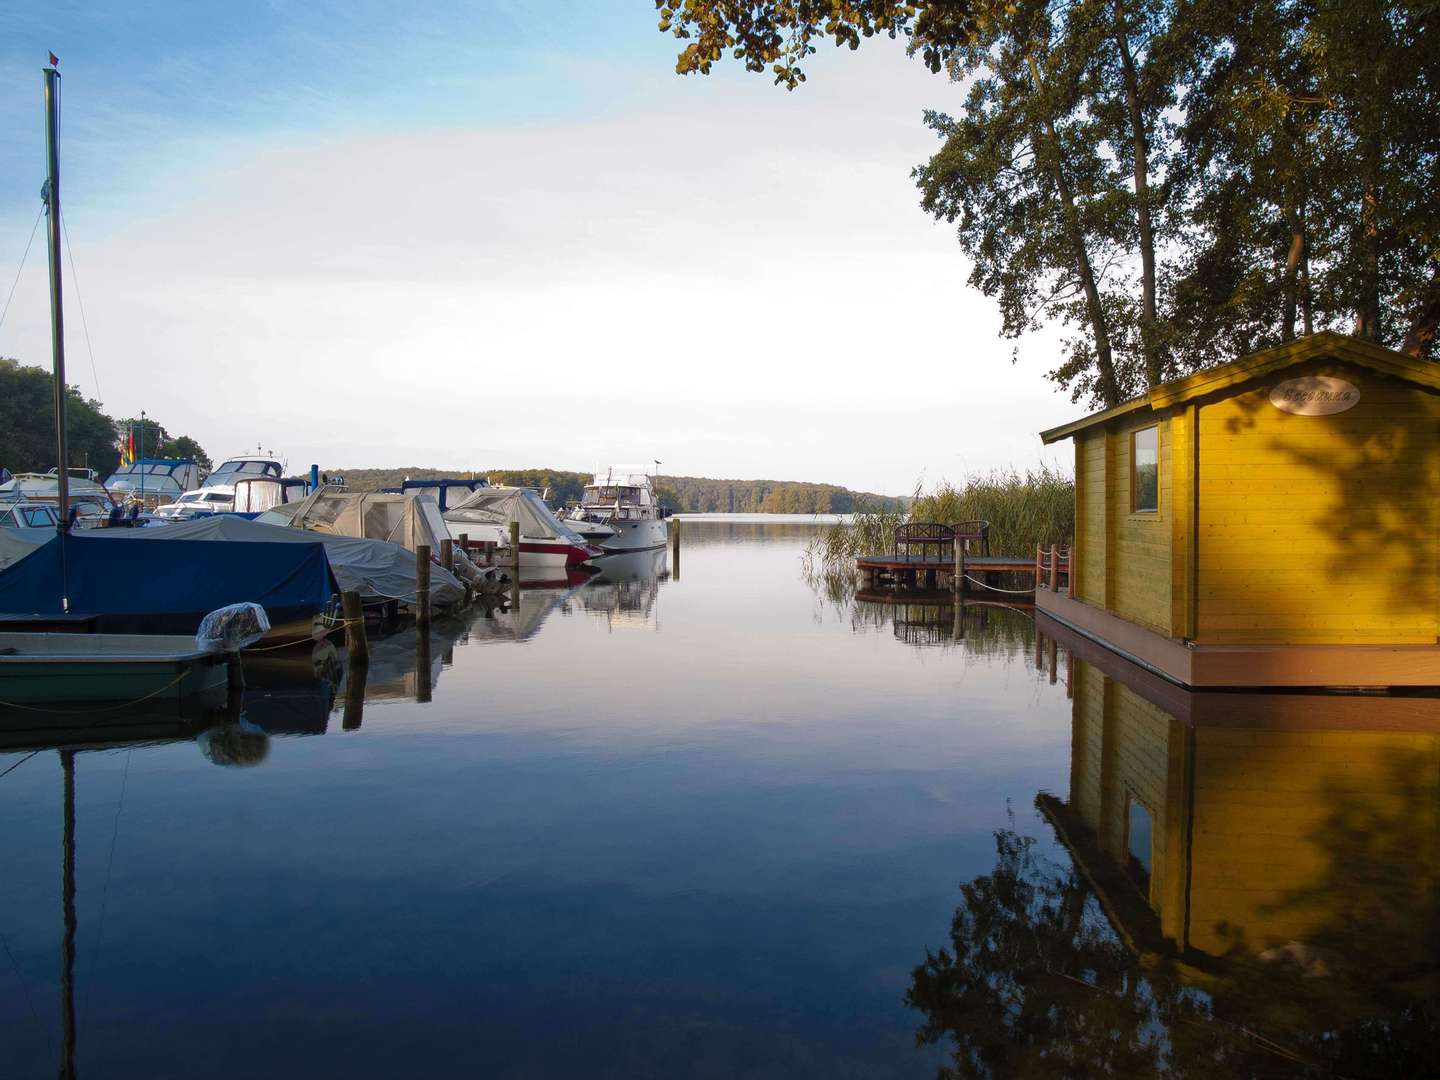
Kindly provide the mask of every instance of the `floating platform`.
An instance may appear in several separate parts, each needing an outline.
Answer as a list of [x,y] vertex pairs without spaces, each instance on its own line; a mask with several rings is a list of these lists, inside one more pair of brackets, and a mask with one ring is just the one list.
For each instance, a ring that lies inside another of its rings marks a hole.
[[[932,591],[952,589],[956,566],[951,559],[940,560],[932,556],[901,554],[859,556],[855,567],[862,577],[862,587],[867,591],[886,587]],[[967,588],[990,588],[1010,594],[1033,595],[1033,584],[1023,589],[999,588],[991,579],[993,575],[1004,574],[1025,575],[1033,583],[1036,565],[1034,558],[990,555],[966,555],[963,565]]]

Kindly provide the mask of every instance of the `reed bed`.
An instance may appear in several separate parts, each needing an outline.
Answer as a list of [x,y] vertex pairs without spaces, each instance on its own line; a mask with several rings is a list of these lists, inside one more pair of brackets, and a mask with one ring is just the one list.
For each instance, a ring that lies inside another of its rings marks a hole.
[[1074,534],[1074,480],[1057,469],[1044,465],[1022,473],[1012,469],[971,476],[957,486],[946,481],[928,493],[917,489],[909,513],[861,513],[827,531],[812,541],[806,553],[807,567],[832,573],[850,571],[857,556],[891,551],[895,528],[906,521],[950,523],[979,519],[990,523],[990,549],[995,554],[1022,555],[1033,552],[1037,545],[1068,544]]

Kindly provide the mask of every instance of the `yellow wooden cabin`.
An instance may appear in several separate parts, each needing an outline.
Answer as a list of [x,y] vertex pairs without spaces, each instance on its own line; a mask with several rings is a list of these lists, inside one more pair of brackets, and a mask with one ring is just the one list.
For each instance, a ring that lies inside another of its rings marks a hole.
[[1440,677],[1440,366],[1327,331],[1159,386],[1140,398],[1042,433],[1045,443],[1074,439],[1077,523],[1067,582],[1059,589],[1037,588],[1037,605],[1058,620],[1187,686],[1437,686]]

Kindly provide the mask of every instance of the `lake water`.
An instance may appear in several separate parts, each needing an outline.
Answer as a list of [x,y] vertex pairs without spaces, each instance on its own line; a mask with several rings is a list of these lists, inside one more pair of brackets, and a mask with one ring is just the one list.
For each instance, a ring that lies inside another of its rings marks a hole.
[[[678,576],[663,551],[611,567],[595,581],[523,588],[516,609],[435,625],[427,651],[410,631],[376,643],[364,689],[313,677],[332,666],[327,654],[251,663],[244,695],[210,711],[150,705],[94,716],[0,712],[0,1076],[204,1077],[401,1075],[739,1077],[1100,1076],[1388,1075],[1425,1072],[1436,1045],[1440,743],[1435,700],[1186,694],[1054,629],[1038,642],[1031,612],[948,602],[875,603],[803,576],[801,552],[818,525],[687,519]],[[74,882],[65,888],[66,784],[73,783]]]

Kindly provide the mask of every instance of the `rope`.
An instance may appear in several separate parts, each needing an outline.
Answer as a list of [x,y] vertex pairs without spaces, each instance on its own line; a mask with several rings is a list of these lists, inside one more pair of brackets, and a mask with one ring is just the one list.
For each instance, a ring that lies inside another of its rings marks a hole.
[[98,378],[83,300],[78,281],[78,275],[71,246],[67,222],[62,218],[61,225],[67,253],[69,257],[72,281],[80,314],[92,372],[92,377],[95,383],[97,399],[103,397]]
[[2,327],[18,284],[26,260],[45,209],[43,203],[41,209],[37,216],[28,241],[18,267],[16,275],[8,294],[3,310],[0,310],[0,327]]
[[1033,587],[1029,589],[1007,589],[992,585],[979,580],[968,574],[964,574],[964,579],[982,588],[992,591],[1003,593],[1018,595],[1027,595],[1031,594],[1035,591]]

